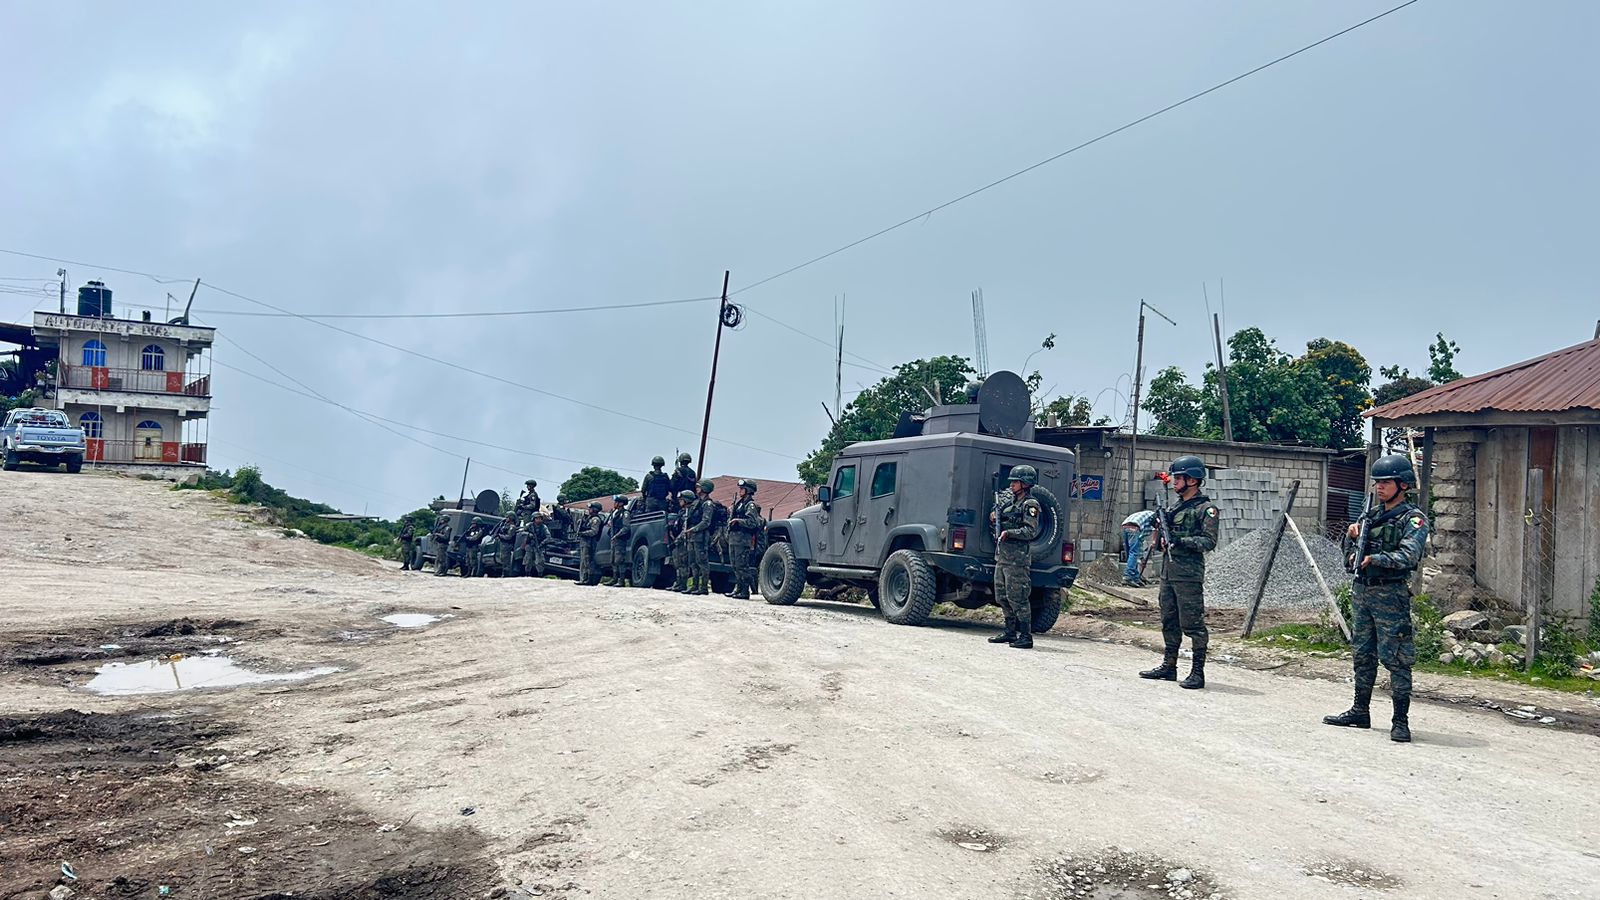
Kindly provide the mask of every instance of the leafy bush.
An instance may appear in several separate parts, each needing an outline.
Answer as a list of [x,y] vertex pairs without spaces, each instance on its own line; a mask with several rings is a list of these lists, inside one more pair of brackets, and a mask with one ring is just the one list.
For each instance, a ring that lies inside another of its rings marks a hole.
[[1420,594],[1413,599],[1412,612],[1416,653],[1419,660],[1435,660],[1443,651],[1443,640],[1446,628],[1442,625],[1443,615],[1428,594]]

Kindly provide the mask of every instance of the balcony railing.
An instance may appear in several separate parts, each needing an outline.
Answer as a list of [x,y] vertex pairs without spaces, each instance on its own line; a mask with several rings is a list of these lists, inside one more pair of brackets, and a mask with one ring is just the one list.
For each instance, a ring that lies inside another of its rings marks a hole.
[[106,367],[93,367],[61,365],[59,369],[59,387],[103,391],[116,391],[189,396],[203,398],[210,398],[209,375],[190,376],[183,372]]
[[87,440],[86,461],[110,463],[165,465],[191,464],[202,465],[206,462],[206,444],[154,441],[111,440],[92,438]]

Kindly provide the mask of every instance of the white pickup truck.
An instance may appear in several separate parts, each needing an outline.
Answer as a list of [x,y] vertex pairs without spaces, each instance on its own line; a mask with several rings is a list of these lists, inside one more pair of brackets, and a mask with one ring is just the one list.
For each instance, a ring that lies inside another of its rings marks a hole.
[[71,425],[64,412],[42,408],[22,408],[9,412],[0,431],[0,449],[3,453],[3,468],[7,471],[15,470],[22,461],[52,466],[63,463],[69,473],[79,473],[87,450],[85,434],[82,428]]

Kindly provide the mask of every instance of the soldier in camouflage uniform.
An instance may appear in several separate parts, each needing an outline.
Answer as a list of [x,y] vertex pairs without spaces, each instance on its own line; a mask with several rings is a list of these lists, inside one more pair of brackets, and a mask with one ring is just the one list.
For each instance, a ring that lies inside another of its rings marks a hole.
[[1191,670],[1180,686],[1187,689],[1204,688],[1204,669],[1209,638],[1204,618],[1204,593],[1205,553],[1216,549],[1219,511],[1201,491],[1206,472],[1203,461],[1195,456],[1182,456],[1169,466],[1169,482],[1178,495],[1179,504],[1164,514],[1171,546],[1162,545],[1161,529],[1157,527],[1156,548],[1167,553],[1159,595],[1165,656],[1160,666],[1139,673],[1142,678],[1177,681],[1177,662],[1183,635],[1189,635],[1193,654]]
[[401,545],[403,558],[402,571],[412,571],[416,541],[415,530],[412,523],[407,521],[399,535],[399,541]]
[[[1379,503],[1366,511],[1361,521],[1350,525],[1344,546],[1354,573],[1351,630],[1355,687],[1353,706],[1344,713],[1324,717],[1324,724],[1370,729],[1369,705],[1380,660],[1390,674],[1393,714],[1390,737],[1395,742],[1411,741],[1408,715],[1412,689],[1412,667],[1416,660],[1409,579],[1422,560],[1428,533],[1428,523],[1422,511],[1408,500],[1407,491],[1417,483],[1411,463],[1404,455],[1387,455],[1372,465],[1373,488]],[[1367,531],[1365,546],[1357,546],[1363,523]]]
[[479,577],[483,575],[480,548],[484,538],[488,534],[488,530],[482,522],[475,519],[462,537],[461,544],[463,551],[463,562],[462,573],[464,577]]
[[697,476],[695,470],[689,465],[693,458],[686,451],[677,456],[677,466],[670,477],[669,486],[672,496],[678,496],[684,491],[695,492],[697,485]]
[[690,506],[694,501],[693,491],[684,490],[674,495],[674,509],[668,515],[666,530],[671,558],[674,569],[674,584],[671,590],[681,593],[687,593],[689,589],[691,558],[688,539],[685,533],[685,523]]
[[1030,597],[1031,587],[1031,542],[1039,536],[1042,518],[1042,507],[1038,500],[1031,496],[1031,488],[1037,484],[1037,471],[1033,466],[1017,465],[1009,473],[1009,490],[999,497],[989,520],[997,529],[994,591],[1005,617],[1005,632],[989,639],[989,643],[1004,643],[1013,648],[1028,649],[1033,647]]
[[740,495],[731,508],[729,515],[727,543],[730,563],[733,569],[733,586],[728,595],[736,599],[751,599],[751,590],[755,588],[754,571],[754,555],[758,546],[764,522],[760,506],[753,500],[757,487],[753,481],[739,480]]
[[663,457],[657,456],[652,459],[652,470],[646,474],[641,485],[641,496],[644,501],[644,512],[667,511],[675,502],[672,493],[671,485],[672,479],[663,469],[665,462]]
[[450,547],[452,538],[450,518],[442,513],[437,517],[431,535],[436,549],[435,576],[443,576],[447,574],[450,568]]
[[599,539],[605,520],[600,501],[591,501],[588,506],[589,512],[579,531],[580,543],[580,559],[579,584],[588,585],[597,585],[600,580],[595,557],[597,552]]
[[631,567],[629,558],[628,543],[631,532],[628,522],[627,498],[619,494],[612,497],[614,506],[608,517],[610,528],[609,548],[610,552],[610,576],[601,583],[610,586],[630,586]]
[[699,496],[691,501],[686,519],[685,533],[690,559],[690,585],[686,593],[700,595],[709,594],[710,560],[710,547],[715,516],[714,504],[710,497],[715,488],[714,483],[709,480],[699,482]]
[[538,482],[534,479],[526,479],[525,484],[525,492],[516,502],[514,510],[518,517],[524,517],[539,508],[540,500],[536,488]]
[[545,514],[541,511],[535,511],[529,520],[523,524],[521,531],[521,572],[524,577],[542,577],[544,573],[543,545],[550,539],[549,530],[545,523]]

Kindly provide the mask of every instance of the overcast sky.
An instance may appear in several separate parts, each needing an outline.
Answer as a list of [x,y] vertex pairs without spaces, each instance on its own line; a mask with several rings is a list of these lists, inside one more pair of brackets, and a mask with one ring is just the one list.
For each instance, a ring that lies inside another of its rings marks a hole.
[[[1388,8],[1373,2],[1208,4],[1020,2],[648,3],[0,3],[0,247],[213,284],[299,313],[481,311],[655,301],[717,294],[725,268],[737,289],[878,230]],[[881,365],[973,349],[970,290],[984,288],[992,368],[1016,368],[1050,331],[1059,344],[1033,359],[1056,394],[1083,394],[1123,418],[1141,296],[1180,322],[1149,324],[1146,372],[1177,363],[1196,377],[1212,351],[1201,285],[1225,279],[1229,329],[1259,326],[1291,353],[1319,335],[1351,342],[1373,363],[1426,368],[1425,346],[1438,329],[1463,345],[1459,368],[1473,374],[1590,338],[1599,315],[1597,3],[1426,1],[906,227],[736,297],[820,342],[757,315],[724,339],[708,471],[786,479],[829,427],[820,402],[832,403],[834,297],[848,294],[847,359]],[[526,385],[663,424],[636,421],[423,360],[298,319],[238,317],[263,308],[202,286],[195,318],[220,329],[210,433],[214,466],[260,463],[270,482],[347,509],[393,515],[459,489],[463,455],[510,472],[475,468],[468,489],[513,487],[532,474],[548,500],[576,465],[399,429],[447,453],[400,438],[341,410],[224,368],[224,364],[290,385],[249,353],[342,403],[434,431],[641,474],[652,455],[697,448],[714,328],[714,302],[503,319],[340,320],[339,327]],[[187,287],[71,264],[68,286],[103,277],[125,316]],[[54,276],[57,263],[0,254],[0,276]],[[37,298],[0,292],[0,320],[26,321]],[[846,365],[846,397],[882,373]]]

